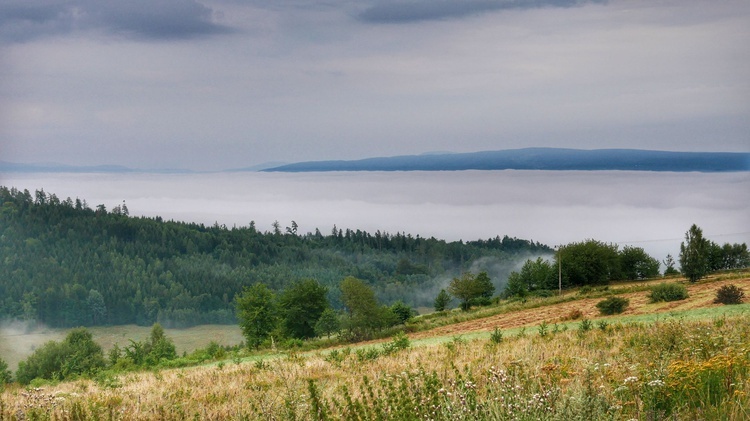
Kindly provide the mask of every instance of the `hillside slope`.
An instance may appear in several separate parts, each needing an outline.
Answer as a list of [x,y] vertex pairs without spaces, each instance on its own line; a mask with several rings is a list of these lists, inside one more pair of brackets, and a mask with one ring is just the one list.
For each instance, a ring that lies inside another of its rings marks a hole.
[[[631,317],[656,311],[665,316],[657,323],[613,323],[605,328],[553,330],[543,337],[530,329],[525,335],[508,334],[501,340],[460,337],[481,327],[458,323],[459,331],[433,330],[424,335],[455,335],[448,342],[422,341],[416,346],[394,340],[385,344],[304,354],[293,351],[190,368],[118,374],[103,373],[94,380],[80,380],[25,389],[15,385],[0,393],[0,419],[68,419],[72,413],[78,419],[178,420],[183,419],[271,419],[326,420],[338,419],[527,420],[663,419],[746,420],[750,406],[750,356],[747,352],[750,318],[747,305],[718,307],[709,302],[715,288],[728,282],[750,287],[748,274],[734,279],[710,280],[689,286],[691,297],[679,305],[650,305],[642,301],[645,290],[622,293],[632,299]],[[508,322],[491,317],[482,319],[483,328],[536,324],[567,310],[571,303],[587,309],[596,298],[584,299],[506,314]],[[696,319],[668,317],[671,308],[716,307],[711,315]],[[536,317],[523,317],[528,312]]]
[[[683,300],[668,302],[651,303],[648,297],[649,291],[645,288],[664,282],[662,279],[610,287],[613,292],[634,288],[640,291],[619,293],[615,295],[629,300],[629,307],[619,316],[602,317],[595,305],[606,297],[589,298],[585,295],[578,297],[576,292],[569,292],[563,297],[570,299],[570,301],[507,312],[451,324],[433,329],[410,334],[409,338],[416,339],[431,338],[443,336],[462,335],[490,331],[496,328],[503,330],[527,327],[535,327],[543,323],[548,324],[578,322],[580,318],[597,319],[605,319],[644,315],[655,315],[666,313],[700,309],[719,308],[723,305],[713,303],[716,290],[725,285],[734,284],[750,294],[750,276],[746,275],[733,279],[720,279],[721,275],[710,277],[693,285],[683,281],[688,290],[689,298]],[[580,316],[575,319],[569,317],[574,312],[580,312]]]

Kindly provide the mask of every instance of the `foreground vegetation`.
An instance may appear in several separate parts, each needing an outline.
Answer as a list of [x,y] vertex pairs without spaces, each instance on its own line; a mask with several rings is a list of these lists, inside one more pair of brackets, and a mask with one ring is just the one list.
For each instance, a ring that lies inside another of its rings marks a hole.
[[750,418],[750,314],[743,314],[699,321],[675,320],[651,323],[592,323],[585,319],[567,330],[541,326],[511,334],[497,330],[487,339],[465,340],[458,336],[444,343],[415,347],[402,335],[385,344],[358,349],[342,348],[327,353],[305,354],[290,352],[281,357],[251,362],[227,361],[204,367],[113,375],[35,388],[9,387],[0,397],[0,419],[314,419],[434,419],[438,420],[479,419],[719,419],[738,420]]

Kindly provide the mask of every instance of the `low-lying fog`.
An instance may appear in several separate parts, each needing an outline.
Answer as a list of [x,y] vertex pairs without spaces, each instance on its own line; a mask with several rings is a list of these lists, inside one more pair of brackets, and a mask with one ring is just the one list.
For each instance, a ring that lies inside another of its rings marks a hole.
[[259,230],[270,230],[277,219],[283,228],[296,221],[302,233],[320,230],[327,235],[333,227],[405,233],[449,240],[471,240],[505,235],[538,241],[552,246],[592,238],[607,242],[640,246],[661,261],[669,252],[676,258],[685,233],[692,223],[699,224],[706,236],[718,243],[750,242],[750,173],[705,174],[701,173],[506,171],[465,171],[459,172],[225,173],[189,174],[0,174],[0,184],[33,191],[41,188],[62,198],[68,197],[85,199],[91,207],[103,204],[109,209],[125,201],[132,215],[159,216],[169,219],[244,227],[254,220]]
[[[719,243],[750,242],[750,173],[710,174],[690,173],[497,171],[469,171],[461,172],[325,173],[286,174],[282,173],[142,174],[0,174],[0,185],[33,191],[41,188],[63,199],[67,197],[85,199],[91,208],[103,203],[109,210],[125,201],[132,215],[161,216],[166,219],[245,226],[254,220],[258,229],[270,231],[276,219],[283,228],[296,221],[302,234],[318,229],[327,234],[333,227],[405,233],[449,240],[474,240],[506,235],[538,241],[552,246],[592,238],[607,242],[640,246],[661,261],[669,252],[677,259],[680,243],[690,225],[695,223],[702,227],[706,236]],[[31,334],[17,326],[0,325],[0,352],[13,367],[47,340],[62,338],[61,332]],[[505,278],[510,270],[518,269],[523,261],[510,262],[474,262],[490,270],[494,278]],[[424,290],[431,300],[437,292]],[[496,284],[503,284],[506,279],[494,279]]]

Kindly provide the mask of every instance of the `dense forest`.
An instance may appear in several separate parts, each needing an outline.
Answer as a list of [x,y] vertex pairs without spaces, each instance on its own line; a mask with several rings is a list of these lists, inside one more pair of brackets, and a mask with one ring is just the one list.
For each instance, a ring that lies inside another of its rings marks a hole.
[[199,224],[131,216],[125,202],[108,210],[103,204],[90,208],[84,199],[61,199],[42,190],[33,193],[0,186],[0,319],[11,318],[40,322],[53,327],[70,327],[84,325],[128,324],[152,325],[156,321],[169,328],[208,323],[236,323],[234,298],[243,288],[261,282],[277,292],[300,280],[313,279],[328,287],[329,300],[335,308],[342,308],[339,283],[348,276],[356,277],[371,286],[382,303],[389,304],[400,300],[413,307],[423,306],[432,307],[435,296],[454,277],[468,270],[486,270],[496,284],[505,279],[515,263],[530,257],[553,253],[548,246],[522,239],[497,237],[486,240],[449,242],[401,233],[368,232],[334,227],[326,232],[299,233],[293,220],[287,228],[276,222],[264,232],[251,222],[245,227],[207,226]]

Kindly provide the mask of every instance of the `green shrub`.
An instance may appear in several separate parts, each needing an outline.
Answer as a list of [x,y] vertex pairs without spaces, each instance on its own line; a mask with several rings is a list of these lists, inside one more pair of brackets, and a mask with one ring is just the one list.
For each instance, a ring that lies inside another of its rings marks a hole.
[[0,390],[2,390],[2,386],[7,383],[10,383],[12,380],[12,374],[10,370],[8,369],[8,365],[1,357],[0,359]]
[[665,302],[682,300],[689,297],[687,289],[684,285],[677,283],[661,283],[652,287],[649,297],[652,303],[661,302]]
[[590,285],[585,285],[579,289],[578,294],[581,295],[585,295],[590,293],[594,290],[593,289]]
[[490,337],[490,341],[495,344],[500,344],[503,340],[503,334],[501,330],[497,327],[496,327],[492,333],[491,331]]
[[408,338],[404,332],[400,332],[396,335],[395,335],[391,341],[383,344],[383,354],[388,355],[404,349],[408,349],[411,344]]
[[346,357],[340,352],[336,349],[332,349],[326,356],[325,354],[324,360],[330,363],[337,364],[341,364],[344,360]]
[[417,312],[409,306],[405,304],[401,301],[398,301],[389,307],[396,316],[397,318],[397,324],[404,324],[418,314]]
[[730,285],[725,285],[719,288],[716,293],[716,297],[713,303],[730,304],[742,304],[745,295],[743,290],[733,284],[728,284]]
[[625,298],[613,296],[599,302],[596,305],[602,315],[610,315],[622,313],[629,304],[629,300]]
[[546,321],[542,321],[538,328],[538,332],[541,338],[542,337],[547,337],[548,333],[549,335],[548,325]]
[[584,334],[589,331],[593,328],[593,323],[588,319],[584,318],[581,322],[578,330],[579,334]]
[[62,342],[50,341],[39,348],[24,361],[20,361],[16,376],[17,381],[22,384],[28,384],[33,380],[37,378],[49,380],[60,380],[89,375],[105,367],[104,355],[101,346],[94,342],[91,333],[84,328],[77,328],[70,331]]
[[283,347],[286,349],[298,349],[304,347],[305,344],[304,341],[298,338],[289,338],[284,342]]
[[356,350],[355,353],[357,360],[361,363],[366,361],[370,361],[378,359],[382,353],[376,348],[372,347],[370,348],[361,348]]

